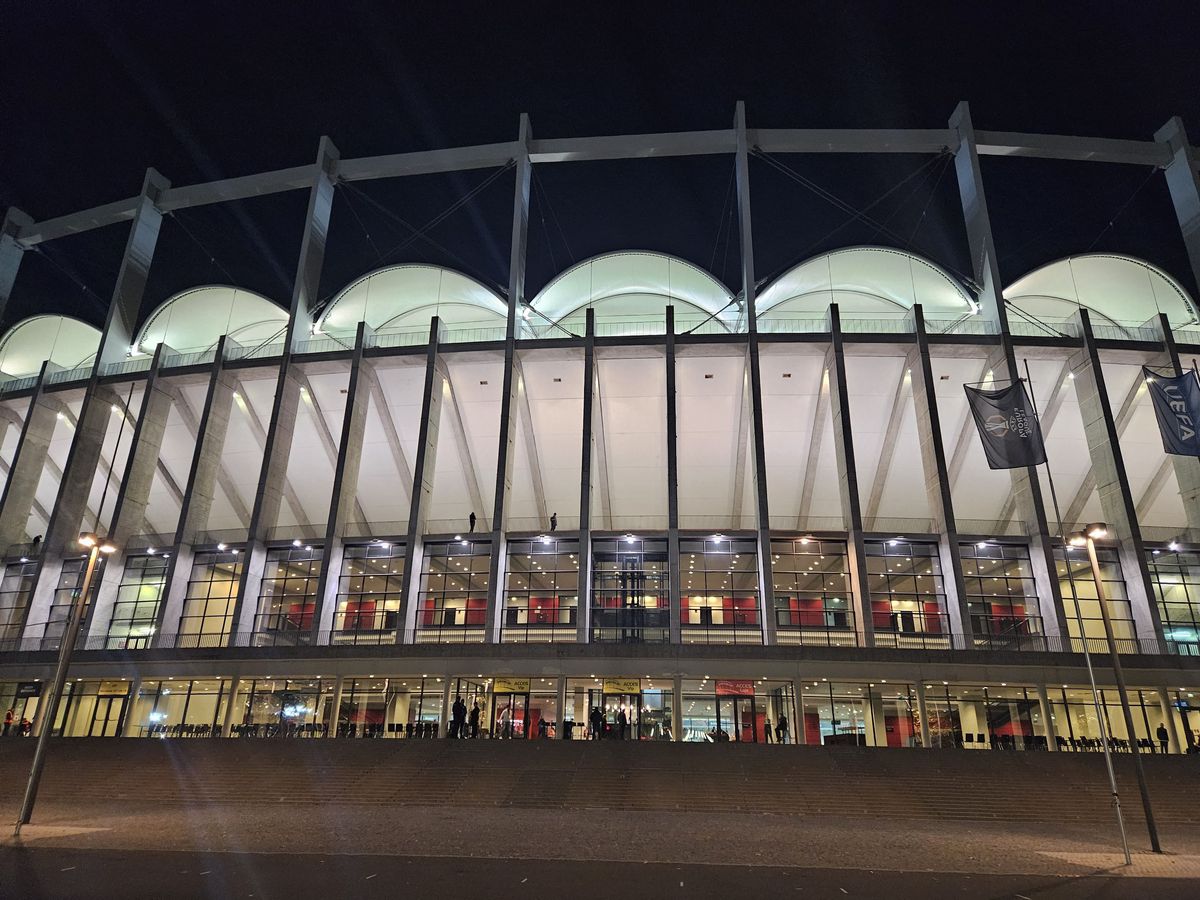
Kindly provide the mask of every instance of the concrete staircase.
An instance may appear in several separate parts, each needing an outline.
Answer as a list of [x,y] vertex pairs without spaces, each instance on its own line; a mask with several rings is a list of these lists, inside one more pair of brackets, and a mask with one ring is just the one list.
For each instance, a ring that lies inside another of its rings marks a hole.
[[[51,745],[39,800],[83,805],[140,804],[311,804],[489,806],[533,808],[727,812],[1053,823],[1110,822],[1112,815],[1103,758],[1100,754],[957,751],[600,742],[524,742],[421,740],[111,739],[59,739]],[[1155,812],[1161,824],[1200,825],[1200,757],[1144,757]],[[33,748],[32,740],[0,741],[0,775],[14,803],[25,781]],[[1115,757],[1123,805],[1129,822],[1142,820],[1130,756]]]

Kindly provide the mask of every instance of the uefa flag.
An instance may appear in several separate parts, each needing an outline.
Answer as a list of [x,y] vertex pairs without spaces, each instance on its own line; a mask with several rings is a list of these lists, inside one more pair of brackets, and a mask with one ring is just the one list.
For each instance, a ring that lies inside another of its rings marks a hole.
[[986,390],[964,385],[974,420],[982,441],[989,467],[993,469],[1008,469],[1038,465],[1047,461],[1039,422],[1021,381],[1017,381],[1002,389]]
[[1143,374],[1151,396],[1165,451],[1170,454],[1200,457],[1200,385],[1194,372],[1189,371],[1179,375],[1165,377],[1143,366]]

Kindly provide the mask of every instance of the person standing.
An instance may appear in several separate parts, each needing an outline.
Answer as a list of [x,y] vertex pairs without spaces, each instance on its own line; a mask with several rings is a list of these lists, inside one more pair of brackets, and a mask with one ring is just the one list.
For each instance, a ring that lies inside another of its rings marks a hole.
[[628,718],[625,708],[621,707],[617,717],[618,739],[623,741],[625,739],[628,722]]
[[770,744],[772,742],[773,732],[771,723],[769,719],[765,719],[763,731],[764,737],[764,743]]
[[15,710],[10,707],[7,711],[5,715],[3,727],[2,736],[7,737],[9,734],[13,724],[15,715]]
[[1169,741],[1169,733],[1165,726],[1165,723],[1161,722],[1156,730],[1156,736],[1159,742],[1161,753],[1165,754],[1168,753]]
[[789,724],[786,715],[781,713],[778,718],[776,725],[776,735],[777,743],[782,744],[788,744],[788,730]]
[[473,739],[478,738],[480,712],[478,702],[474,702],[470,711],[469,717],[470,737]]
[[589,716],[589,720],[591,731],[591,740],[598,740],[602,738],[603,717],[598,707],[594,706]]
[[550,531],[553,532],[557,529],[558,521],[557,514],[556,512],[551,514],[550,521]]
[[469,532],[473,533],[475,529],[477,520],[476,513],[472,510],[469,515]]

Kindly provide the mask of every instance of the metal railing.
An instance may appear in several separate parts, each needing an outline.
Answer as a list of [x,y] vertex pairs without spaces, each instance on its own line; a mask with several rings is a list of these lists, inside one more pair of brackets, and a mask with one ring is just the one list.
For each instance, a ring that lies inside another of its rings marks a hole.
[[91,377],[92,369],[91,364],[70,369],[66,369],[48,373],[46,379],[46,384],[59,384],[86,380]]
[[761,645],[763,641],[762,631],[756,621],[738,624],[722,625],[682,623],[680,631],[682,644],[712,644]]
[[150,370],[153,360],[152,356],[140,356],[101,365],[101,376],[107,376],[136,373]]
[[38,380],[38,376],[34,375],[28,376],[7,378],[0,382],[0,393],[16,392],[33,388],[36,384]]
[[202,365],[211,364],[215,359],[215,346],[206,349],[168,354],[164,354],[161,360],[161,368],[178,368],[195,365]]

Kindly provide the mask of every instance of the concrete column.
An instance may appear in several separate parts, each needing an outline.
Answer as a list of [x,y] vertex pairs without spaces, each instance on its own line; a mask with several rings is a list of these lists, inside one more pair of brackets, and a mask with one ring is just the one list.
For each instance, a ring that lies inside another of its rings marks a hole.
[[56,429],[60,407],[59,401],[45,393],[49,362],[44,362],[30,400],[13,460],[0,502],[0,552],[5,552],[15,544],[26,542],[26,530],[30,513],[36,498],[36,492],[48,458],[48,450]]
[[240,690],[243,684],[242,679],[235,676],[231,682],[221,727],[222,728],[221,737],[231,737],[231,729],[234,723],[234,719],[238,706]]
[[1047,746],[1049,751],[1057,751],[1057,730],[1053,716],[1053,708],[1050,702],[1046,686],[1039,683],[1036,688],[1039,704],[1047,739]]
[[1167,145],[1171,154],[1171,162],[1165,167],[1165,177],[1179,223],[1192,272],[1196,283],[1200,285],[1200,158],[1189,143],[1183,121],[1178,117],[1173,117],[1155,133],[1155,139]]
[[748,337],[747,360],[749,374],[748,395],[751,408],[757,556],[759,591],[759,608],[764,644],[776,644],[776,624],[774,601],[773,560],[771,552],[767,475],[765,457],[761,370],[756,315],[756,279],[754,261],[747,137],[744,102],[738,101],[735,110],[734,128],[736,137],[735,166],[741,260],[742,292]]
[[286,336],[285,353],[294,353],[299,344],[310,339],[316,306],[320,301],[319,291],[340,155],[337,148],[328,136],[324,136],[320,139],[312,186],[310,188],[304,231],[291,300],[290,317]]
[[922,681],[916,680],[915,685],[920,731],[921,746],[925,749],[931,749],[931,741],[926,700],[926,687]]
[[[1186,749],[1185,744],[1180,739],[1178,723],[1175,714],[1173,716],[1174,708],[1167,690],[1160,687],[1157,691],[1162,719],[1169,735],[1169,752],[1177,754],[1185,753]],[[1158,749],[1156,733],[1157,724],[1151,723],[1150,732],[1151,740],[1155,741],[1155,749]]]
[[566,693],[566,686],[567,680],[565,676],[560,675],[556,680],[557,725],[556,726],[556,738],[562,740],[566,737],[565,721],[567,720]]
[[328,732],[325,737],[332,739],[337,737],[340,729],[340,710],[344,697],[345,676],[340,675],[336,678],[333,695]]
[[674,306],[667,306],[666,311],[666,336],[665,341],[667,478],[668,500],[668,546],[670,641],[674,644],[681,644],[682,622],[682,576],[680,567],[678,433],[676,386],[676,352]]
[[[1175,473],[1189,528],[1195,531],[1200,531],[1200,458],[1175,454],[1166,454]],[[1157,316],[1157,324],[1162,336],[1168,364],[1174,373],[1179,376],[1184,371],[1168,318],[1164,313]],[[1200,241],[1200,231],[1197,231],[1197,241]],[[1196,226],[1200,229],[1200,217]]]
[[314,622],[316,643],[331,643],[343,551],[343,537],[356,497],[370,393],[362,371],[366,335],[364,322],[359,322],[347,389],[347,393],[324,541],[324,557],[318,585]]
[[121,737],[138,737],[138,723],[135,716],[135,711],[142,682],[141,675],[135,675],[132,680],[123,720]]
[[869,590],[869,585],[860,496],[848,397],[847,376],[843,338],[837,304],[831,304],[828,311],[831,346],[826,358],[835,452],[839,477],[841,506],[847,538],[848,564],[850,572],[850,582],[856,602],[855,626],[861,646],[874,647],[874,629]]
[[438,317],[432,317],[426,354],[426,369],[417,447],[413,470],[413,486],[405,551],[404,588],[396,643],[415,642],[415,627],[420,588],[425,526],[433,485],[440,426],[441,408],[445,387],[445,379],[438,365],[439,342],[444,337],[444,329]]
[[243,568],[233,612],[232,619],[234,634],[230,637],[229,646],[249,646],[254,629],[261,584],[265,572],[267,551],[265,545],[258,543],[247,545],[243,552]]
[[518,412],[519,366],[515,344],[520,320],[519,309],[524,302],[529,204],[532,170],[528,147],[532,138],[529,117],[523,113],[520,117],[518,143],[520,150],[517,159],[511,237],[505,353],[501,398],[500,423],[493,511],[491,522],[489,578],[489,599],[485,622],[485,641],[493,643],[500,642],[500,612],[504,599],[507,562],[506,519],[507,498],[511,492]]
[[19,236],[21,229],[33,224],[32,218],[15,207],[9,207],[0,226],[0,318],[5,314],[22,258],[26,248],[20,243]]
[[449,733],[448,729],[448,725],[451,713],[451,707],[453,700],[452,687],[454,680],[449,675],[444,678],[442,705],[440,716],[439,729],[436,737],[440,738],[447,737]]
[[675,742],[681,742],[683,738],[683,688],[682,684],[683,680],[681,676],[677,675],[673,677],[672,728],[672,737]]
[[[580,592],[577,616],[577,643],[589,643],[593,588],[593,553],[591,528],[593,487],[592,478],[596,389],[597,376],[595,354],[595,324],[594,311],[590,306],[585,312],[585,324],[581,464],[579,514],[579,578]],[[678,573],[672,569],[672,582],[678,582]]]
[[930,511],[935,529],[939,536],[939,554],[941,559],[943,584],[952,633],[961,636],[961,644],[957,637],[955,646],[963,649],[973,647],[973,630],[967,599],[960,554],[960,542],[957,530],[949,475],[936,396],[936,382],[933,375],[928,337],[921,305],[915,304],[912,313],[917,354],[911,359],[915,372],[911,382],[923,470]]
[[[1163,639],[1161,620],[1152,585],[1134,501],[1125,469],[1114,416],[1099,355],[1087,310],[1081,308],[1078,313],[1085,346],[1071,357],[1075,388],[1104,518],[1114,533],[1126,589],[1139,637]],[[1071,527],[1086,523],[1066,523]]]
[[155,646],[168,649],[176,647],[178,643],[178,635],[186,598],[187,588],[192,572],[196,552],[190,544],[182,544],[175,547],[169,559],[166,581],[160,601],[155,628]]

